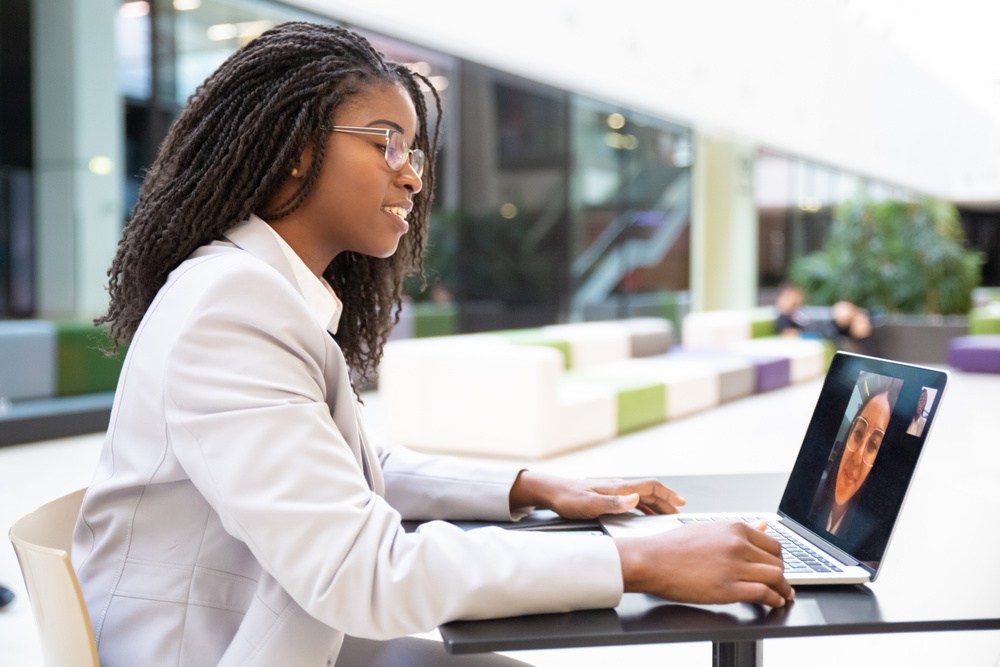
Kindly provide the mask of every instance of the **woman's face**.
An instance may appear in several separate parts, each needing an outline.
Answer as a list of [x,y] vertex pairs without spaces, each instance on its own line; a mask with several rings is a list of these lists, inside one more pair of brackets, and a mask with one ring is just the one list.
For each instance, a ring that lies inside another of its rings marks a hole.
[[916,412],[916,416],[922,416],[927,400],[927,391],[922,391],[919,397]]
[[856,417],[848,434],[838,472],[835,489],[835,501],[837,505],[843,505],[851,499],[864,483],[878,454],[885,431],[889,421],[891,411],[887,394],[878,394],[870,400]]
[[[303,205],[285,219],[277,221],[276,228],[287,227],[293,220],[300,243],[296,250],[310,266],[324,267],[339,253],[349,251],[380,258],[390,257],[396,250],[400,239],[410,228],[405,216],[411,211],[413,197],[421,190],[422,182],[408,162],[398,171],[393,171],[385,160],[386,136],[338,132],[330,132],[318,179]],[[408,146],[412,145],[417,129],[417,115],[411,98],[399,84],[383,83],[364,89],[343,105],[331,120],[333,125],[396,130],[402,133]],[[312,156],[307,150],[298,171],[304,175]]]

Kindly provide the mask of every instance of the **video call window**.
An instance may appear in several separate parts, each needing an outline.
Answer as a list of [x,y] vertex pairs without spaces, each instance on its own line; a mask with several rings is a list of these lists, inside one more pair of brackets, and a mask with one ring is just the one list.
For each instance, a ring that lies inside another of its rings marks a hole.
[[937,389],[932,387],[922,387],[915,409],[911,414],[906,434],[919,437],[923,435],[930,414],[937,396]]
[[880,454],[893,437],[890,422],[903,383],[902,379],[860,371],[853,393],[841,420],[841,424],[834,442],[809,513],[814,525],[832,535],[848,539],[852,534],[868,533],[866,513],[859,502],[860,493],[866,486]]

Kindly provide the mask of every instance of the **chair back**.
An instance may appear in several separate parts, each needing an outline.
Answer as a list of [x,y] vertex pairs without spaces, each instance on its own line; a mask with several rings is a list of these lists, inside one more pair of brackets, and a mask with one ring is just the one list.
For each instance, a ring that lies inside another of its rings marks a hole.
[[9,534],[19,562],[38,630],[45,665],[64,667],[99,667],[96,643],[78,579],[70,561],[72,534],[84,493],[85,488],[54,500],[19,519],[11,528]]

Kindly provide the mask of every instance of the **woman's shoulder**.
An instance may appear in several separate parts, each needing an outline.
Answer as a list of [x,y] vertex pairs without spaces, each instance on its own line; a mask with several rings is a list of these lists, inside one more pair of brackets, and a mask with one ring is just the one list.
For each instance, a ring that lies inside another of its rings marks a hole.
[[260,258],[222,239],[201,247],[174,269],[168,278],[167,284],[184,281],[194,281],[201,284],[224,283],[238,277],[242,280],[263,281],[267,282],[284,280],[281,272]]

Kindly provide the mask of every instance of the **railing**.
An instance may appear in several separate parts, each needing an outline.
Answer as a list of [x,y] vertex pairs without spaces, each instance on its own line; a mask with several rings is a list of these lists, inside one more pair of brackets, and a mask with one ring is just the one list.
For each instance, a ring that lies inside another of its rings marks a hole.
[[[585,305],[601,302],[607,298],[626,275],[634,269],[655,266],[660,263],[683,231],[688,221],[690,208],[690,174],[684,170],[665,189],[663,194],[650,211],[627,210],[615,218],[583,253],[571,265],[572,278],[577,286],[571,301],[572,313],[580,313]],[[649,238],[633,238],[629,234],[638,227],[650,227],[655,230]]]

